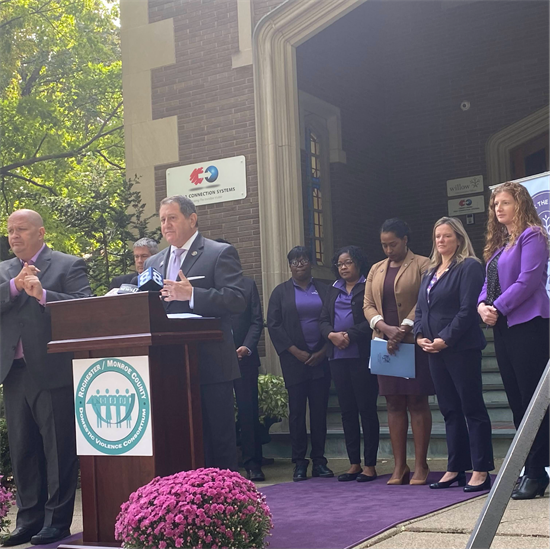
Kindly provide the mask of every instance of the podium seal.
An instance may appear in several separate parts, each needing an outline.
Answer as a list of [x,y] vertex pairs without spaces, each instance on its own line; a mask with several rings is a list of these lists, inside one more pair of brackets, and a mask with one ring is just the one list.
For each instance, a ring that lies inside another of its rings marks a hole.
[[76,423],[86,442],[94,451],[89,453],[111,455],[122,455],[130,453],[139,445],[148,429],[150,418],[150,401],[148,385],[142,376],[132,364],[119,358],[103,358],[94,362],[85,369],[75,387],[75,403]]

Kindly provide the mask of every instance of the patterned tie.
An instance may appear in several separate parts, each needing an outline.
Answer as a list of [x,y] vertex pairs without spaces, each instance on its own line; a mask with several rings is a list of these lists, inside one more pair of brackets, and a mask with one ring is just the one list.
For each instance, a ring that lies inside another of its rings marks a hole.
[[174,248],[172,254],[172,260],[169,274],[168,279],[174,281],[177,279],[182,262],[181,258],[184,252],[188,250],[181,248]]

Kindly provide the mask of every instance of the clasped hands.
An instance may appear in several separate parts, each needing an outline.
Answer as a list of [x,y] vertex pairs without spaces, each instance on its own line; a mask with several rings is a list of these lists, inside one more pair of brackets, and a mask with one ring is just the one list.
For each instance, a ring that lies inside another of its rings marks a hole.
[[423,351],[430,353],[437,353],[444,349],[448,347],[444,340],[440,338],[436,338],[432,341],[427,338],[420,337],[417,339],[417,343]]
[[314,367],[322,362],[326,356],[326,348],[325,346],[318,351],[311,353],[300,349],[293,344],[288,350],[293,356],[306,365]]
[[498,317],[498,310],[494,307],[486,304],[483,302],[478,305],[478,312],[481,318],[484,323],[490,326],[494,326],[496,324]]
[[164,285],[161,291],[161,299],[169,302],[172,301],[188,301],[192,298],[193,286],[180,270],[178,274],[180,279],[180,281],[164,280]]
[[376,328],[384,333],[388,339],[387,345],[387,349],[389,354],[394,355],[398,349],[400,344],[403,340],[406,335],[412,331],[412,327],[409,325],[402,325],[398,327],[388,325],[381,320],[376,324]]
[[24,291],[30,296],[34,297],[38,300],[41,300],[43,296],[43,289],[40,281],[37,275],[40,271],[38,268],[25,262],[21,271],[14,279],[14,281],[16,288],[19,292]]

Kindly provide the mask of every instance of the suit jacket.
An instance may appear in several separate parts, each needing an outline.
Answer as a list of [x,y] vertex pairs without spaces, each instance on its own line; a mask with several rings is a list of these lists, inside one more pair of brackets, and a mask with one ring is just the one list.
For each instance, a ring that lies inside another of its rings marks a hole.
[[[414,323],[416,306],[420,284],[429,264],[429,258],[416,255],[409,249],[407,255],[396,276],[394,284],[394,292],[398,310],[399,322],[402,323],[404,319],[409,319]],[[388,258],[374,265],[371,269],[367,277],[363,307],[364,315],[370,323],[375,316],[379,315],[383,316],[382,307],[384,283],[390,260]],[[414,343],[414,337],[412,333],[405,336],[404,343]],[[373,332],[373,337],[384,338],[384,334],[375,328]]]
[[[285,382],[287,387],[312,379],[318,379],[328,374],[328,360],[315,367],[307,366],[292,355],[287,349],[293,345],[302,350],[308,350],[299,319],[295,301],[295,289],[293,281],[290,279],[275,288],[270,296],[267,317],[269,336],[279,356]],[[313,283],[323,303],[328,293],[329,287],[314,278]],[[319,346],[315,350],[319,350],[323,347],[325,342],[321,339]]]
[[[246,307],[245,289],[239,257],[234,247],[205,238],[199,233],[186,255],[180,269],[186,277],[202,276],[206,278],[191,282],[194,288],[194,309],[190,310],[188,301],[163,302],[167,313],[191,312],[206,317],[219,317],[224,336],[222,341],[205,342],[199,345],[199,367],[201,384],[209,384],[225,382],[241,377],[232,335],[231,322],[231,315],[243,312]],[[165,279],[170,256],[170,246],[146,260],[145,268],[153,267],[163,274]]]
[[[504,250],[498,261],[498,274],[502,293],[500,297],[496,299],[494,305],[502,314],[507,316],[508,325],[512,326],[526,322],[538,316],[547,319],[550,315],[550,303],[546,289],[549,253],[547,237],[537,228],[528,227],[519,237],[513,247]],[[487,284],[486,279],[477,302],[485,301],[487,297]],[[495,251],[488,264],[501,249]]]
[[468,349],[483,349],[486,344],[485,338],[481,329],[479,316],[477,312],[477,297],[483,285],[484,273],[482,265],[476,260],[472,258],[467,258],[460,264],[452,263],[447,273],[437,281],[430,291],[430,300],[428,304],[427,287],[433,275],[433,270],[428,271],[421,282],[416,310],[414,333],[416,338],[420,333],[431,340],[442,338],[448,346],[450,351],[460,351]]
[[[366,320],[363,311],[363,305],[365,289],[365,282],[359,282],[354,287],[352,291],[352,300],[351,305],[354,324],[347,332],[351,343],[357,343],[359,348],[359,354],[362,359],[368,359],[370,356],[370,345],[372,334],[369,321]],[[321,330],[323,336],[328,343],[329,349],[328,353],[331,358],[334,352],[334,346],[328,338],[329,333],[334,332],[335,308],[336,300],[340,292],[340,290],[332,286],[329,290],[326,300],[323,305],[320,322]]]
[[110,284],[109,289],[120,288],[122,284],[131,284],[137,278],[137,273],[131,273],[127,274],[121,275],[113,278]]
[[240,368],[258,368],[261,364],[257,348],[258,343],[264,326],[264,322],[260,298],[256,284],[252,278],[245,277],[243,278],[245,288],[247,305],[245,311],[237,315],[232,315],[231,320],[235,350],[243,345],[251,351],[251,355],[243,357],[239,362]]
[[[51,338],[51,318],[49,309],[40,305],[37,300],[22,291],[16,299],[12,301],[10,295],[10,280],[18,275],[22,268],[21,262],[17,257],[0,263],[0,325],[1,329],[0,348],[0,384],[7,377],[12,365],[18,340],[22,339],[24,355],[29,372],[40,387],[50,389],[72,385],[72,353],[61,353],[47,354],[47,345]],[[85,262],[80,258],[54,251],[45,246],[34,264],[40,271],[37,276],[46,292],[46,302],[91,297],[91,291],[87,277]]]

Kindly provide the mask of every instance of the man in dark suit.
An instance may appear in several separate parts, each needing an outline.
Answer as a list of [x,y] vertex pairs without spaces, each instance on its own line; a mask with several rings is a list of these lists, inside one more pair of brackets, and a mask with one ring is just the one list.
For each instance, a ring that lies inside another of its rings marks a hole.
[[118,276],[113,278],[110,285],[110,290],[114,288],[120,288],[122,284],[131,284],[134,278],[143,272],[145,261],[150,257],[158,253],[158,245],[155,240],[148,238],[141,238],[133,244],[133,252],[136,272]]
[[78,471],[76,451],[72,378],[72,353],[47,354],[47,344],[51,339],[51,319],[46,303],[54,301],[89,297],[91,292],[86,274],[86,265],[82,259],[51,250],[44,243],[45,230],[40,215],[32,210],[18,210],[7,219],[8,239],[16,258],[0,263],[0,323],[2,335],[0,345],[0,381],[4,388],[4,399],[12,464],[17,491],[18,510],[16,528],[4,542],[4,546],[12,546],[24,543],[43,544],[52,543],[70,535]]
[[[257,347],[264,325],[262,310],[259,293],[255,282],[252,278],[244,277],[247,305],[245,311],[237,315],[232,315],[231,320],[234,342],[239,363],[241,377],[233,381],[238,411],[238,420],[240,431],[242,461],[250,480],[255,481],[265,481],[265,476],[261,468],[262,462],[262,448],[260,426],[258,416],[258,370],[261,364]],[[227,244],[231,244],[221,238],[215,241]]]
[[198,230],[196,209],[192,201],[183,196],[177,195],[161,200],[159,213],[162,234],[171,246],[145,261],[145,268],[154,267],[163,274],[164,286],[161,292],[167,313],[191,312],[202,316],[219,317],[224,336],[221,342],[209,342],[199,345],[199,369],[201,388],[202,414],[205,462],[205,466],[237,470],[237,461],[233,403],[233,380],[241,376],[231,330],[231,315],[240,313],[246,309],[245,289],[239,257],[234,247],[204,238]]

